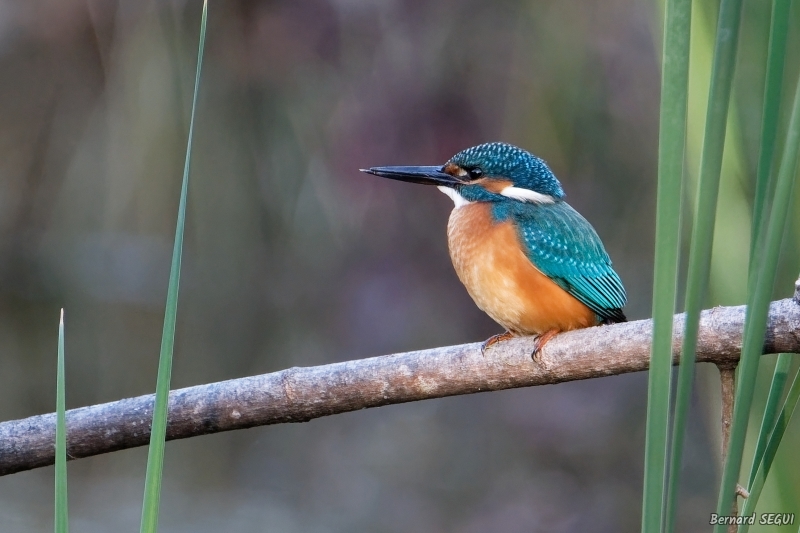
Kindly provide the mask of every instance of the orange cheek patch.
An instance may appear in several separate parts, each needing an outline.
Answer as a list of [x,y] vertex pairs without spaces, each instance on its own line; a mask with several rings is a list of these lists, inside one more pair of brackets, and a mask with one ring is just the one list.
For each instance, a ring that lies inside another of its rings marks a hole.
[[451,163],[447,163],[444,167],[442,171],[446,173],[456,177],[461,177],[466,176],[467,173],[462,168],[455,164]]

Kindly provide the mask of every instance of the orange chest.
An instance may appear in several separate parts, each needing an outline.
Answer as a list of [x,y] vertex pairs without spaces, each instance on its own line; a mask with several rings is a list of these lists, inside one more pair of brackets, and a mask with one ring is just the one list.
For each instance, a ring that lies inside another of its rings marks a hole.
[[477,305],[503,327],[515,334],[539,334],[552,329],[563,331],[595,325],[596,319],[594,313],[536,268],[524,252],[512,222],[494,223],[489,203],[472,203],[452,210],[448,225],[448,243],[451,257],[456,273]]

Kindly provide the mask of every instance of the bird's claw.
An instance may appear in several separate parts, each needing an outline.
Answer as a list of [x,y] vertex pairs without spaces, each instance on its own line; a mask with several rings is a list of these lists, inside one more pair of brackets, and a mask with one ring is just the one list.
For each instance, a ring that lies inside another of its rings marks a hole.
[[508,331],[500,334],[493,335],[481,344],[481,355],[485,357],[485,353],[487,349],[496,343],[507,340],[513,338],[514,335]]
[[541,352],[546,343],[556,335],[560,332],[554,329],[551,329],[541,334],[536,336],[534,340],[534,348],[531,354],[532,359],[535,363],[540,364],[541,362]]

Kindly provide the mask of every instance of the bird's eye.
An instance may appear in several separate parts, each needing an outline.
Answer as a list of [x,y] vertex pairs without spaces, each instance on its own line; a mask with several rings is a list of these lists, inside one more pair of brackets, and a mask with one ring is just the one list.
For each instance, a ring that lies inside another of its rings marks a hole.
[[468,172],[469,177],[474,180],[479,178],[483,175],[483,171],[480,168],[476,167],[475,168],[469,169]]

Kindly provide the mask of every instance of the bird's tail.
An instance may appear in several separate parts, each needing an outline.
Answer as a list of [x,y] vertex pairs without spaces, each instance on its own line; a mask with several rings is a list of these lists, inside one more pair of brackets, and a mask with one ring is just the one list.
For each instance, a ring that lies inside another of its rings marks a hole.
[[617,323],[627,322],[627,318],[621,309],[617,309],[609,310],[608,315],[603,317],[600,322],[601,325],[607,325]]

